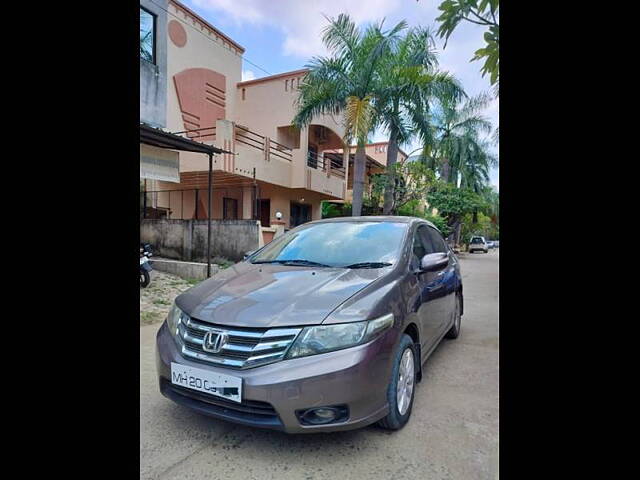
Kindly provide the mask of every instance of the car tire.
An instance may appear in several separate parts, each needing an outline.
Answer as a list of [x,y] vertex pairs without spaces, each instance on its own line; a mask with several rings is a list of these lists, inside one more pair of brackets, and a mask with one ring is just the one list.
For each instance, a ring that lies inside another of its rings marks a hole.
[[445,335],[445,338],[450,339],[455,339],[459,336],[461,328],[461,295],[457,292],[455,302],[454,322],[452,326]]
[[[412,339],[407,334],[403,334],[394,359],[390,382],[387,391],[387,396],[389,408],[389,414],[378,422],[379,427],[390,430],[398,430],[404,427],[410,418],[415,394],[415,388],[417,377],[418,364],[417,351]],[[401,370],[405,374],[401,379]],[[399,389],[398,385],[402,380],[402,384]],[[407,388],[411,389],[407,396]]]
[[150,275],[147,271],[144,271],[140,272],[140,287],[145,288],[149,285],[150,281]]

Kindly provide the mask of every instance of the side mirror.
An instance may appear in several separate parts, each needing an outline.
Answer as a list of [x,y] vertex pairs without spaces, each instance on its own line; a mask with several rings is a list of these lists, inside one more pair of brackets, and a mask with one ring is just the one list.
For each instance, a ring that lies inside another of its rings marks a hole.
[[421,271],[425,272],[441,270],[447,266],[449,261],[449,257],[447,253],[436,253],[428,254],[423,257],[421,261]]
[[249,251],[244,254],[243,260],[247,260],[249,256],[250,256],[254,253],[256,252],[254,251]]

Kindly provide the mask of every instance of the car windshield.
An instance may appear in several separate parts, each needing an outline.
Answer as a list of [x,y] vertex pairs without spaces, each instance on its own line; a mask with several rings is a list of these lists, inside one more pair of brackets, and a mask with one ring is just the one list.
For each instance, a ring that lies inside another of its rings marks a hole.
[[388,222],[349,222],[343,221],[312,224],[295,230],[275,239],[262,250],[248,259],[252,263],[287,263],[287,265],[363,268],[378,268],[391,265],[396,262],[399,256],[403,239],[409,224]]

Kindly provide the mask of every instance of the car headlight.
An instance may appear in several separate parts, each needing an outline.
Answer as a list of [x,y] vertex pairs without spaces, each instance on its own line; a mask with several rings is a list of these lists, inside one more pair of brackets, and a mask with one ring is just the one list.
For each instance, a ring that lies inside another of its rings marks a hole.
[[393,314],[389,314],[382,317],[368,321],[331,325],[322,325],[304,328],[295,340],[288,353],[286,358],[293,358],[319,354],[355,346],[359,344],[368,342],[393,325]]
[[178,326],[180,322],[186,320],[187,315],[179,309],[175,303],[174,303],[172,308],[168,315],[167,320],[167,325],[170,332],[174,337],[178,335]]

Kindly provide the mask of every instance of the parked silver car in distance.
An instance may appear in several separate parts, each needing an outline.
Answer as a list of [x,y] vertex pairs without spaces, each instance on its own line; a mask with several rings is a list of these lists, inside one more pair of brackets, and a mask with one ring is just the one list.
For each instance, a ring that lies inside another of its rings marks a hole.
[[476,251],[481,251],[488,254],[489,247],[484,237],[480,236],[473,236],[470,241],[468,250],[470,254]]

